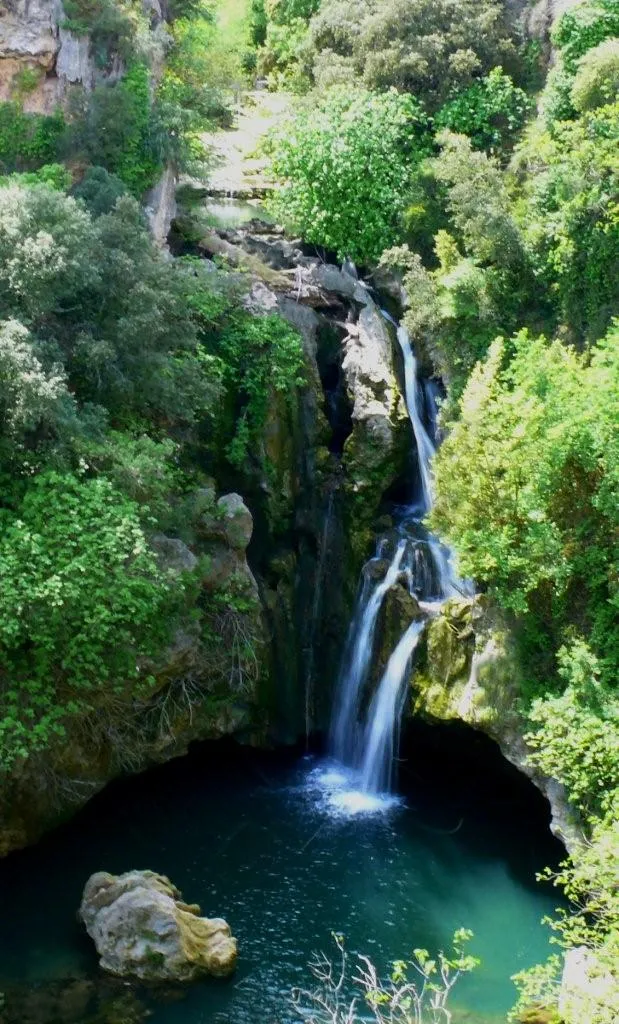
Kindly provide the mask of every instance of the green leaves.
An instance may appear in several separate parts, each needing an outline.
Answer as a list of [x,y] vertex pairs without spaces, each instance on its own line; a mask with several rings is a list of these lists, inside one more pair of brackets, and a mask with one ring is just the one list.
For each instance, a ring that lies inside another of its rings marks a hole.
[[21,507],[4,531],[0,543],[0,733],[2,740],[0,764],[8,768],[15,759],[43,746],[61,729],[64,716],[77,713],[86,701],[97,700],[96,692],[140,677],[140,658],[153,656],[167,639],[174,602],[180,595],[180,584],[159,572],[140,525],[137,506],[117,492],[106,479],[82,480],[75,476],[48,472],[37,476],[26,493]]
[[281,129],[270,143],[272,174],[283,182],[272,203],[274,215],[310,241],[335,251],[341,259],[347,257],[365,264],[376,261],[384,249],[398,240],[401,232],[401,221],[417,166],[428,150],[427,120],[414,98],[391,91],[384,94],[336,89],[329,92],[323,101],[300,107],[295,118]]

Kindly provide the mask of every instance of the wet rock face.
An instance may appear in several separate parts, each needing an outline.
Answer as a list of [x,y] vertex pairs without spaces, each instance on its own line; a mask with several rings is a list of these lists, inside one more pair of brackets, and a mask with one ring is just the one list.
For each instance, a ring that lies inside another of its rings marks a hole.
[[132,871],[119,876],[101,872],[92,875],[85,886],[79,915],[96,947],[102,969],[116,976],[136,978],[148,982],[191,981],[205,975],[220,977],[228,976],[236,969],[237,945],[225,920],[201,918],[199,906],[184,903],[180,893],[167,878],[150,871]]

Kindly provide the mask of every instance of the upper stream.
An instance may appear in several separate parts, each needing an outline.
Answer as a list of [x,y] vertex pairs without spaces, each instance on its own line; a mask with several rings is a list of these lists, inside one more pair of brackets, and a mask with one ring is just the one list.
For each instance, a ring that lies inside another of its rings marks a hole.
[[[331,931],[343,932],[350,950],[367,952],[381,968],[419,946],[446,947],[455,928],[466,925],[475,931],[474,948],[484,966],[457,986],[454,1003],[472,1013],[459,1019],[478,1024],[498,1024],[514,997],[509,975],[546,957],[547,935],[539,920],[556,902],[555,894],[535,884],[534,872],[557,858],[557,847],[547,833],[547,813],[538,794],[506,766],[490,742],[469,731],[471,750],[463,752],[458,731],[421,729],[406,746],[412,753],[401,775],[402,799],[383,814],[339,816],[324,797],[324,762],[217,747],[201,751],[136,778],[112,785],[70,822],[35,846],[0,863],[0,992],[20,981],[30,989],[48,980],[97,975],[94,950],[75,920],[82,888],[91,871],[103,869],[115,872],[148,867],[169,875],[189,901],[199,901],[205,914],[226,916],[239,942],[239,972],[229,981],[212,981],[188,987],[180,1001],[154,1003],[153,1024],[290,1024],[289,993],[293,986],[310,982],[306,964],[314,950],[331,951]],[[27,1018],[50,1024],[84,1019],[54,1015]],[[46,1007],[46,987],[41,988],[41,1006]]]

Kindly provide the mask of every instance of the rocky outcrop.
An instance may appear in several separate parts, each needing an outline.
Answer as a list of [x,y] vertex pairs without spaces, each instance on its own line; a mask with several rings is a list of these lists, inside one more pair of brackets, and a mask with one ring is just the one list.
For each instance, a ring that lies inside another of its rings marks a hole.
[[385,490],[405,471],[411,448],[410,426],[396,371],[394,341],[390,327],[369,295],[365,292],[363,305],[356,322],[348,320],[342,368],[348,393],[352,404],[352,434],[345,443],[343,462],[346,473],[346,485],[351,497],[350,530],[358,558],[368,554],[372,533],[372,523]]
[[159,533],[149,539],[162,571],[173,574],[191,574],[196,591],[196,604],[188,608],[167,649],[160,657],[140,667],[146,681],[142,688],[120,682],[116,691],[106,687],[91,697],[91,706],[65,720],[66,735],[17,767],[0,787],[0,856],[35,840],[48,828],[74,812],[119,773],[138,771],[186,752],[191,741],[237,735],[252,743],[264,740],[268,726],[264,688],[270,672],[268,631],[260,605],[257,584],[245,558],[253,527],[251,514],[237,493],[217,498],[213,488],[204,488],[193,496],[187,511],[191,542]]
[[96,947],[102,969],[115,976],[135,978],[148,982],[195,980],[205,975],[220,977],[229,976],[236,968],[237,944],[227,923],[221,919],[208,919],[200,916],[200,906],[183,903],[181,894],[167,878],[150,871],[131,871],[118,877],[102,871],[91,876],[85,886],[79,916]]
[[[65,16],[60,0],[6,0],[0,15],[0,100],[17,99],[27,112],[50,113],[65,100],[69,87],[78,84],[88,89],[92,87],[96,74],[88,37],[77,37],[64,26]],[[24,72],[28,77],[28,85],[24,88]]]
[[159,180],[149,192],[144,201],[145,212],[153,238],[158,246],[162,247],[166,244],[171,224],[177,212],[176,195],[177,175],[174,167],[168,165],[164,170]]
[[495,610],[489,608],[485,598],[478,596],[473,598],[450,600],[429,620],[423,645],[411,678],[413,712],[437,721],[460,720],[484,732],[497,742],[505,758],[531,779],[549,801],[552,814],[551,829],[570,851],[583,841],[578,817],[569,804],[563,787],[556,781],[541,774],[530,765],[524,736],[528,726],[519,706],[521,674],[513,650],[508,628]]

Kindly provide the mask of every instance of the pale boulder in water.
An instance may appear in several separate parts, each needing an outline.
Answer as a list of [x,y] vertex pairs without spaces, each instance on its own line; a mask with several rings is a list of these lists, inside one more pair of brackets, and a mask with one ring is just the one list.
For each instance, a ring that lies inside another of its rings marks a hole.
[[117,876],[104,872],[93,874],[85,885],[79,915],[96,946],[102,969],[116,976],[137,978],[147,981],[190,981],[206,975],[227,976],[235,970],[237,956],[237,945],[225,920],[201,918],[199,906],[184,904],[180,893],[166,877],[153,872],[136,870]]

